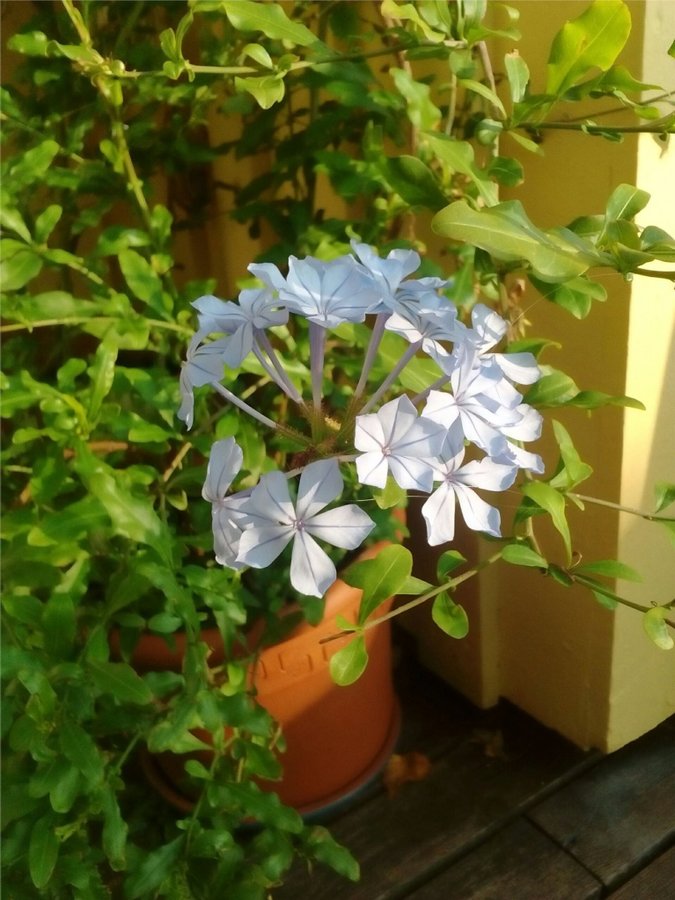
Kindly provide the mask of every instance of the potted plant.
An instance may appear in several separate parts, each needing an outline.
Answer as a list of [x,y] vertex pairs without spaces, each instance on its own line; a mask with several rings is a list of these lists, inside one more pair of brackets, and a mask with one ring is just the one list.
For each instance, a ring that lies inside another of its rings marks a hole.
[[[343,572],[363,596],[355,617],[337,621],[322,646],[338,679],[358,691],[371,641],[396,611],[377,609],[397,592],[407,606],[430,603],[436,623],[455,638],[467,633],[467,616],[451,592],[488,564],[524,565],[559,583],[587,586],[609,606],[625,602],[608,579],[623,569],[609,561],[580,561],[574,554],[565,512],[587,471],[566,429],[555,427],[560,463],[542,471],[533,438],[552,408],[636,402],[582,390],[546,362],[548,342],[523,335],[522,287],[581,318],[605,295],[595,271],[639,277],[656,260],[660,278],[673,258],[672,239],[660,228],[641,224],[647,197],[635,187],[614,184],[604,208],[559,229],[539,229],[516,201],[501,201],[499,191],[516,190],[525,170],[500,142],[509,140],[534,153],[547,127],[577,130],[581,141],[612,139],[638,127],[661,139],[674,125],[658,91],[632,77],[617,61],[630,32],[629,8],[618,1],[595,3],[554,42],[548,85],[538,93],[519,55],[490,56],[490,40],[518,40],[511,12],[481,3],[303,4],[291,17],[281,5],[243,0],[183,4],[79,4],[65,0],[58,6],[12,4],[12,15],[24,16],[10,43],[25,62],[2,97],[7,149],[3,182],[3,415],[10,419],[4,449],[4,696],[5,884],[27,896],[193,896],[266,897],[298,856],[357,878],[358,864],[322,828],[306,823],[273,790],[283,767],[278,727],[254,693],[249,628],[259,617],[283,630],[289,583],[295,581],[304,618],[319,621],[324,590],[364,534],[395,538],[404,483],[423,495],[430,542],[450,540],[453,502],[493,541],[487,559],[465,561],[451,548],[441,555],[436,581],[412,578],[410,554],[397,545]],[[138,770],[136,751],[145,744],[153,754],[210,753],[180,764],[202,786],[189,813],[168,816]],[[607,101],[646,118],[617,126],[556,116],[567,104]],[[128,662],[147,631],[180,654],[182,668],[136,671]],[[471,491],[503,485],[520,492],[516,522],[502,520]],[[641,607],[648,632],[663,648],[672,643],[668,599]],[[192,385],[214,383],[224,402],[217,415],[205,389],[195,389],[194,425],[186,436],[176,419],[182,374],[182,417],[190,418]],[[549,518],[561,542],[550,562],[537,537],[538,523]],[[315,544],[338,526],[340,547],[329,563]],[[224,659],[213,658],[200,634],[214,624]],[[420,441],[409,454],[401,431],[407,424]],[[255,281],[244,278],[242,259],[253,260]],[[672,487],[663,487],[660,507],[673,501]],[[423,231],[433,216],[436,239]],[[118,629],[117,655],[108,636]]]

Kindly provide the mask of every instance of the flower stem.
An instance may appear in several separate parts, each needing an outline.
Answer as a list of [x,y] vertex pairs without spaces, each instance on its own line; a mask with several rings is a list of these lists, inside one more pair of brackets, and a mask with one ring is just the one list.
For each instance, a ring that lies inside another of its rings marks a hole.
[[325,341],[326,331],[322,326],[310,321],[309,326],[311,365],[312,400],[315,410],[321,410],[325,352]]
[[278,377],[274,379],[276,382],[290,398],[300,405],[304,405],[303,398],[290,380],[281,363],[265,331],[261,329],[255,329],[255,337],[259,346],[265,351]]
[[211,385],[216,391],[240,409],[261,423],[275,430],[277,429],[277,424],[242,400],[218,382],[213,381]]
[[351,402],[357,401],[363,392],[371,369],[379,348],[384,331],[384,327],[386,322],[389,317],[390,313],[381,313],[377,315],[374,323],[361,374]]

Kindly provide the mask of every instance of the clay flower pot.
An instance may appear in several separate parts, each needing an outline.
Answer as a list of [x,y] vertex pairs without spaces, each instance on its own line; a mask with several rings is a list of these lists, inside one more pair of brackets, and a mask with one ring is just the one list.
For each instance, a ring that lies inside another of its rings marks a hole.
[[[399,732],[399,708],[392,684],[390,627],[388,622],[365,633],[369,664],[358,682],[344,688],[333,683],[329,669],[330,657],[349,640],[348,636],[322,644],[321,639],[337,633],[336,615],[355,623],[362,593],[338,579],[326,594],[324,618],[317,627],[303,622],[281,641],[262,650],[251,674],[258,701],[282,727],[287,750],[280,757],[283,770],[282,781],[260,783],[265,788],[277,792],[284,803],[307,815],[330,812],[338,804],[345,803],[381,772],[392,751]],[[167,799],[184,810],[192,808],[185,784],[184,757],[168,753],[145,758],[146,772]],[[177,634],[175,650],[171,650],[160,636],[142,635],[131,660],[140,670],[180,668],[186,636]],[[216,664],[223,660],[223,645],[217,628],[205,631],[202,638],[212,647],[211,664]],[[386,544],[382,541],[359,558],[375,556]],[[377,613],[385,613],[392,600],[384,602]]]

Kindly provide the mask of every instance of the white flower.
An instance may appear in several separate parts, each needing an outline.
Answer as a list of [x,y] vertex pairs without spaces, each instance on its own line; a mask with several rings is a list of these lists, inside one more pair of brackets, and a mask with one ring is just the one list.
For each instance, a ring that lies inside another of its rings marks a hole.
[[487,353],[507,333],[507,322],[493,310],[483,304],[477,304],[472,310],[472,329],[467,331],[467,338],[476,348],[483,358],[493,360],[507,377],[517,384],[532,384],[540,378],[541,372],[532,353],[527,352],[511,353]]
[[243,566],[237,562],[238,545],[247,516],[240,510],[250,494],[250,490],[227,496],[227,492],[234,478],[241,468],[243,460],[243,451],[233,438],[215,441],[211,451],[202,496],[212,504],[212,527],[216,560],[222,565],[237,569]]
[[301,474],[295,507],[290,497],[287,479],[281,472],[271,472],[263,476],[242,509],[247,514],[247,522],[240,540],[237,562],[259,568],[265,568],[277,558],[289,542],[293,541],[290,577],[292,586],[301,593],[321,597],[337,578],[334,564],[316,542],[315,538],[345,549],[354,549],[362,543],[374,526],[372,521],[355,503],[320,512],[342,492],[343,482],[337,460],[319,460],[307,466]]
[[371,246],[352,240],[350,245],[362,264],[374,278],[380,288],[382,299],[382,307],[378,306],[376,312],[394,310],[394,296],[403,278],[417,269],[420,264],[420,257],[418,253],[412,250],[395,249],[391,251],[386,258],[382,258]]
[[407,396],[403,395],[383,405],[377,413],[357,416],[354,442],[356,449],[363,451],[356,459],[358,479],[361,483],[384,488],[389,471],[398,484],[405,489],[416,489],[429,492],[433,484],[433,473],[431,461],[441,449],[445,435],[445,429],[430,420],[419,417],[415,408]]
[[310,257],[301,260],[291,256],[289,262],[289,273],[283,286],[279,288],[279,296],[291,310],[324,328],[332,328],[346,322],[363,322],[367,313],[373,308],[380,298],[380,292],[375,281],[368,271],[351,256],[345,256],[328,261],[323,261]]
[[274,326],[285,324],[288,320],[288,310],[280,307],[280,303],[271,290],[265,289],[247,289],[240,292],[238,303],[222,301],[211,295],[200,297],[191,304],[200,312],[199,318],[202,329],[208,325],[211,331],[219,331],[230,336],[218,342],[222,347],[222,357],[224,365],[236,370],[254,348],[254,343],[257,333]]
[[428,542],[432,547],[452,541],[455,533],[455,514],[457,501],[467,526],[473,530],[485,532],[496,537],[500,536],[500,512],[480,498],[472,488],[479,488],[494,491],[503,491],[513,484],[517,471],[516,466],[498,463],[487,457],[461,465],[464,457],[463,435],[458,421],[449,432],[434,469],[434,480],[442,482],[421,508],[426,522]]
[[194,335],[189,344],[186,355],[186,359],[181,368],[180,381],[181,405],[177,414],[178,418],[186,423],[188,430],[192,427],[194,415],[194,405],[193,388],[218,381],[223,377],[224,367],[223,353],[226,339],[221,339],[207,343],[202,343],[204,337],[212,331],[212,320],[208,320],[203,328]]

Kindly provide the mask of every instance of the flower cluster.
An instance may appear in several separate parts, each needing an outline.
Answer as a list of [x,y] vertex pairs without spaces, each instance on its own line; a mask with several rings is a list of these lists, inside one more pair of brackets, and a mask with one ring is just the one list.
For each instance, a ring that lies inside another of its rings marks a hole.
[[[514,386],[534,383],[541,374],[530,353],[501,353],[494,350],[506,334],[506,321],[482,303],[473,307],[470,326],[459,321],[455,307],[441,291],[448,283],[438,278],[408,278],[421,264],[417,252],[396,249],[383,259],[368,245],[352,242],[353,253],[328,261],[290,257],[287,277],[272,263],[248,266],[263,287],[241,291],[237,304],[206,295],[194,302],[200,325],[189,347],[181,375],[182,404],[178,415],[191,427],[194,414],[193,388],[208,384],[263,425],[274,429],[280,426],[223,385],[225,369],[236,369],[252,353],[268,375],[312,425],[315,439],[317,415],[322,416],[326,333],[345,323],[368,323],[372,328],[358,381],[353,388],[350,410],[338,428],[326,415],[321,421],[332,437],[330,454],[309,439],[309,460],[300,470],[267,472],[251,490],[227,493],[243,464],[243,452],[233,438],[217,441],[212,450],[203,495],[212,505],[216,560],[226,566],[267,568],[292,541],[291,584],[303,594],[322,596],[336,578],[335,565],[316,540],[344,549],[357,549],[375,525],[368,515],[354,503],[326,508],[344,492],[340,466],[355,465],[358,483],[382,489],[390,477],[401,489],[430,495],[422,507],[430,545],[440,545],[454,538],[456,503],[468,527],[499,537],[501,516],[475,490],[504,491],[513,484],[519,469],[542,472],[542,459],[521,445],[540,436],[541,418]],[[304,398],[289,377],[273,343],[275,326],[287,326],[291,316],[305,318],[309,330],[311,398]],[[402,391],[398,376],[419,355],[433,360],[435,374],[425,390],[411,397]],[[408,345],[391,371],[373,387],[373,367],[386,331],[402,336]],[[288,483],[299,474],[295,501]]]

